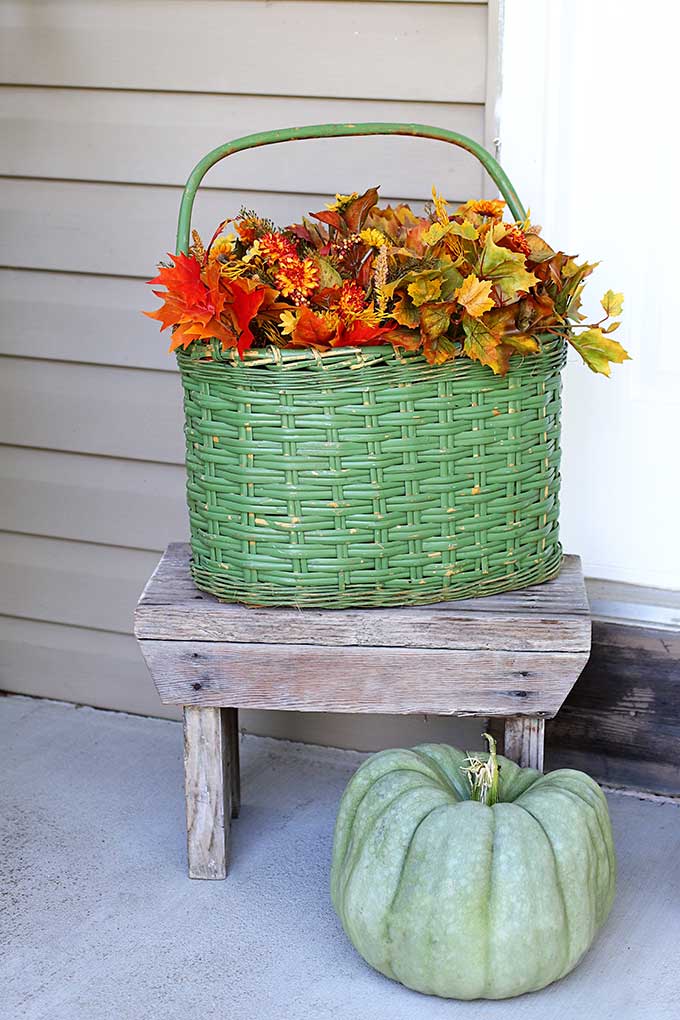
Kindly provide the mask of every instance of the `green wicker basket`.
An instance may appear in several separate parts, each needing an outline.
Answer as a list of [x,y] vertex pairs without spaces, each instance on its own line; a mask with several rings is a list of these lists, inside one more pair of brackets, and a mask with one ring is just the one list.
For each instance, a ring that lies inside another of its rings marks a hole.
[[[566,357],[564,342],[545,337],[539,354],[513,358],[505,378],[466,358],[431,367],[421,355],[402,354],[387,346],[317,352],[272,348],[248,351],[243,359],[228,351],[210,361],[177,354],[185,396],[187,485],[192,551],[192,575],[197,586],[221,599],[263,605],[340,608],[415,604],[498,593],[547,580],[559,571],[562,555],[558,537],[561,369]],[[297,138],[357,134],[412,134],[453,142],[477,154],[519,219],[524,210],[499,166],[471,140],[438,129],[415,125],[327,125],[251,136],[215,150],[197,165],[186,187],[180,214],[178,250],[187,250],[192,201],[203,174],[219,159],[239,149]]]

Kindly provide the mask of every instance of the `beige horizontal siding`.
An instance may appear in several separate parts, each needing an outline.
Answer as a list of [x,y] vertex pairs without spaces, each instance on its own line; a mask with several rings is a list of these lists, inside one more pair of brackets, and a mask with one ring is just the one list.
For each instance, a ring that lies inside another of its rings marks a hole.
[[185,476],[183,467],[0,445],[0,530],[118,546],[134,545],[147,550],[162,550],[169,542],[188,539],[187,514],[184,493]]
[[[178,94],[49,88],[18,88],[0,87],[0,121],[4,142],[0,154],[0,174],[71,180],[101,180],[126,183],[183,185],[197,158],[227,140],[276,127],[332,121],[429,123],[484,141],[484,104],[464,104],[312,99],[266,96]],[[207,176],[204,187],[303,193],[331,192],[380,185],[384,197],[425,198],[432,183],[448,196],[466,196],[480,193],[483,173],[473,156],[447,143],[407,138],[366,137],[302,142],[239,153],[217,165]]]
[[59,272],[0,269],[0,304],[3,308],[0,329],[0,353],[30,359],[85,362],[89,364],[154,369],[176,372],[176,360],[167,353],[166,333],[160,336],[154,323],[143,316],[139,309],[156,307],[156,300],[141,280]]
[[[166,354],[167,340],[139,311],[156,303],[145,284],[162,253],[173,250],[181,186],[197,158],[227,139],[268,128],[332,121],[398,121],[436,124],[484,141],[493,120],[494,36],[486,27],[496,3],[371,0],[178,1],[171,3],[89,0],[45,4],[26,0],[0,3],[0,50],[2,54],[0,187],[0,302],[0,488],[0,686],[9,690],[65,698],[106,707],[175,715],[161,708],[130,633],[133,605],[164,544],[186,537],[181,391],[174,360]],[[240,154],[211,171],[197,200],[194,224],[205,234],[244,203],[285,224],[322,205],[330,193],[380,184],[385,199],[425,200],[433,182],[454,202],[483,192],[483,175],[471,156],[444,144],[410,139],[360,139],[300,143]],[[373,737],[359,735],[356,722],[244,713],[245,724],[261,731],[368,747]]]
[[174,707],[161,705],[134,638],[130,635],[111,633],[31,620],[0,616],[0,642],[3,654],[0,660],[0,689],[33,696],[48,697],[107,708],[179,719],[182,713]]
[[484,102],[485,96],[487,18],[484,5],[320,2],[198,2],[160,3],[123,0],[76,0],[46,3],[18,0],[0,7],[3,79],[13,84],[349,98],[379,98],[448,102]]
[[[92,368],[88,365],[5,357],[0,374],[0,402],[3,418],[2,438],[6,444],[169,463],[180,463],[184,458],[183,422],[179,376],[170,373],[109,367]],[[131,533],[129,545],[138,545]]]
[[34,536],[0,533],[0,614],[29,618],[124,633],[131,632],[133,608],[146,580],[158,561],[158,553],[152,552],[74,542]]
[[[0,243],[0,264],[16,267],[139,277],[148,280],[158,260],[174,249],[177,214],[181,188],[100,183],[63,182],[29,179],[5,179],[0,190],[0,213],[4,226]],[[210,236],[216,224],[245,204],[282,224],[290,222],[304,210],[323,207],[323,200],[316,196],[261,192],[204,190],[198,193],[193,224],[205,235]]]

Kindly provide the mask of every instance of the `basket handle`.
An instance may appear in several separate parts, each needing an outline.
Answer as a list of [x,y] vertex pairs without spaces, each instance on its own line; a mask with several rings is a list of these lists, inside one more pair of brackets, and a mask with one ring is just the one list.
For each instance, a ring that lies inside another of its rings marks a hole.
[[187,253],[189,248],[192,210],[196,192],[207,171],[220,160],[236,152],[282,142],[309,139],[374,135],[402,135],[428,138],[453,144],[462,148],[473,154],[488,173],[507,203],[514,220],[525,220],[526,212],[512,184],[496,160],[479,144],[465,135],[428,125],[396,123],[347,123],[343,124],[327,124],[288,128],[248,135],[224,144],[214,149],[200,160],[190,174],[183,192],[180,206],[177,235],[177,251]]

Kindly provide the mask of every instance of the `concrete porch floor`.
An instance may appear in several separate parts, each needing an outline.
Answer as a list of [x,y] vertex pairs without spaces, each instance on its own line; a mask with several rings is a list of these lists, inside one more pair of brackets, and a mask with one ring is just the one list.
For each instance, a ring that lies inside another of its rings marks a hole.
[[213,1017],[228,1020],[431,1020],[464,1018],[542,1020],[636,1020],[680,1015],[680,805],[609,795],[619,862],[619,891],[611,918],[587,958],[569,977],[544,991],[506,1002],[446,1002],[409,991],[370,970],[348,944],[328,900],[328,869],[333,826],[339,794],[363,755],[247,737],[242,742],[244,807],[234,827],[232,870],[226,882],[190,882],[185,871],[181,727],[172,723],[17,697],[0,698],[0,744],[3,762],[0,789],[2,906],[0,910],[0,1017],[15,1020],[195,1020]]

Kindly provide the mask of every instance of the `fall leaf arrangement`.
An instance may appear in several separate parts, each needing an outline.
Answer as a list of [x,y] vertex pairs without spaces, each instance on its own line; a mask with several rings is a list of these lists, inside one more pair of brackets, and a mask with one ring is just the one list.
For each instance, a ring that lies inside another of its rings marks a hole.
[[574,258],[551,248],[530,222],[503,222],[505,203],[500,200],[471,200],[450,212],[445,200],[433,188],[433,200],[420,217],[407,205],[379,207],[377,187],[360,194],[340,195],[325,209],[281,230],[249,209],[221,223],[206,247],[194,230],[191,251],[174,255],[150,283],[166,289],[153,292],[164,301],[158,310],[145,313],[173,331],[170,351],[182,348],[195,358],[212,358],[216,342],[224,350],[235,349],[241,357],[252,347],[313,348],[322,353],[333,348],[385,344],[410,352],[420,352],[435,366],[462,356],[489,366],[496,374],[506,374],[513,354],[530,355],[539,351],[543,338],[565,337],[594,372],[610,375],[610,364],[623,362],[629,355],[611,335],[619,326],[624,295],[608,291],[602,299],[603,315],[599,322],[585,324],[580,308],[584,282],[598,264],[577,263]]

